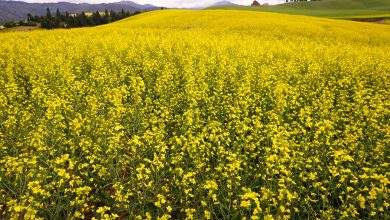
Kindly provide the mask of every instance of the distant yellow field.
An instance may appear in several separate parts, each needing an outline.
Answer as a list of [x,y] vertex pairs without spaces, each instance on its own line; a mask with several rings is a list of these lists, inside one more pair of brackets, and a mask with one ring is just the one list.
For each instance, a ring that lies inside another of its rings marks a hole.
[[244,11],[171,11],[167,10],[141,14],[119,22],[92,28],[0,34],[0,218],[23,219],[289,219],[389,219],[390,77],[390,26],[298,16]]

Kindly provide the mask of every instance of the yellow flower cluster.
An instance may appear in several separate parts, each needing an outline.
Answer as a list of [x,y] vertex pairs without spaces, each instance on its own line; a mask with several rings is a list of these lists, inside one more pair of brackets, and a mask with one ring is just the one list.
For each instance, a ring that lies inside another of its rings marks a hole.
[[390,157],[390,26],[386,26],[290,15],[241,11],[183,11],[167,10],[142,14],[116,23],[92,28],[0,34],[0,218],[13,219],[318,219],[390,219],[390,213]]

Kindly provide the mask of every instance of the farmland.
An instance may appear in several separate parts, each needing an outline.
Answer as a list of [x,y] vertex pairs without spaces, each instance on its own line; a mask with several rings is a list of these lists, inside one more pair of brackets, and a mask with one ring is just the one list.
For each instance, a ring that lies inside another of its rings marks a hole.
[[379,17],[386,18],[390,17],[390,2],[387,0],[323,0],[319,1],[311,1],[293,2],[285,4],[276,5],[259,7],[235,5],[232,5],[212,7],[212,9],[244,10],[268,12],[282,13],[289,14],[313,16],[335,18],[351,18],[368,17],[372,18]]
[[199,11],[165,10],[142,14],[107,25],[80,29],[5,33],[0,35],[0,218],[25,219],[242,219],[389,219],[390,92],[390,26],[275,13],[226,10],[205,10]]
[[1,30],[0,29],[0,33],[10,32],[27,31],[33,31],[40,30],[41,28],[37,26],[18,26],[16,27],[8,28]]

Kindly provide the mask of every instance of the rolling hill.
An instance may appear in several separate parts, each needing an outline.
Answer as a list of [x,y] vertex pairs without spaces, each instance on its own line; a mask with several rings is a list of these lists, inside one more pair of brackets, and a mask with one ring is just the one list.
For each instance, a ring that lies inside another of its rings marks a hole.
[[129,1],[123,1],[115,3],[101,4],[85,4],[87,3],[78,4],[65,2],[51,3],[29,3],[17,1],[4,1],[0,0],[0,23],[4,23],[9,21],[20,20],[25,20],[28,13],[35,15],[45,15],[46,11],[46,8],[50,8],[53,14],[58,8],[62,12],[79,13],[83,11],[89,12],[102,11],[106,10],[120,11],[123,9],[129,12],[154,10],[160,8],[152,5],[143,5],[139,4]]
[[217,2],[210,6],[211,7],[226,6],[237,6],[237,4],[227,1],[221,1]]
[[390,85],[390,26],[333,19],[275,13],[232,10],[161,10],[144,13],[103,26],[71,29],[39,30],[27,33],[0,33],[0,219],[205,219],[252,219],[390,219],[389,205]]
[[320,0],[322,1],[298,2],[294,2],[271,6],[262,7],[242,6],[232,6],[230,5],[211,7],[208,9],[224,9],[247,10],[259,11],[272,12],[291,14],[304,15],[326,17],[336,17],[341,18],[358,17],[365,16],[370,17],[381,16],[386,17],[390,16],[390,0]]

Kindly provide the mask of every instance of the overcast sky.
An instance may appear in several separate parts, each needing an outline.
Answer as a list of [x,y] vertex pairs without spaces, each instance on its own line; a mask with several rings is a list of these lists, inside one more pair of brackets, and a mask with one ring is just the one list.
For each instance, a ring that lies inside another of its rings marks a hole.
[[[144,4],[152,4],[157,6],[174,7],[197,7],[208,6],[216,2],[223,1],[221,0],[131,0],[137,3]],[[23,0],[21,1],[30,2],[36,2],[34,3],[41,2],[56,2],[60,1],[64,2],[83,3],[83,2],[92,3],[100,3],[117,2],[122,0]],[[232,0],[229,2],[237,3],[235,4],[249,5],[251,4],[253,0]],[[285,0],[258,0],[261,4],[266,3],[273,4],[285,2]]]

